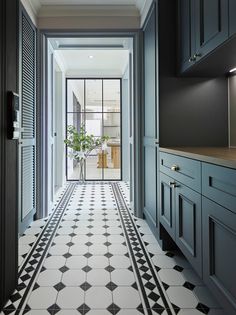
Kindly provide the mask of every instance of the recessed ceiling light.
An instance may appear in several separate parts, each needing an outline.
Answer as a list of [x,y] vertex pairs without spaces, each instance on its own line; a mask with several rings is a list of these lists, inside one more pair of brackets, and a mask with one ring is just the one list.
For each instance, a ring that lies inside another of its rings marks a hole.
[[89,55],[88,57],[89,59],[93,59],[95,57],[93,55]]
[[236,67],[234,68],[229,71],[230,73],[235,72],[236,72]]

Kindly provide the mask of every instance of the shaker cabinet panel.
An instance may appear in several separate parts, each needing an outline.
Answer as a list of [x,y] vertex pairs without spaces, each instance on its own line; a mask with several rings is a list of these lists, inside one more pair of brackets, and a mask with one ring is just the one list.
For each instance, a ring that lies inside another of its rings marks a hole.
[[175,202],[174,191],[171,185],[173,181],[173,179],[166,175],[161,173],[160,176],[160,220],[161,224],[165,227],[166,231],[175,239]]
[[212,291],[219,299],[229,314],[235,314],[236,296],[235,276],[236,256],[236,215],[223,207],[203,197],[203,254],[204,267],[203,270],[203,278]]
[[[210,53],[229,38],[229,4],[229,0],[179,0],[179,64],[180,62],[179,68],[181,73],[183,73],[194,65],[204,57]],[[231,0],[232,13],[230,12],[232,16],[230,26],[232,32],[236,32],[236,24],[234,16],[235,8],[235,0]]]
[[191,0],[183,0],[179,1],[179,48],[180,52],[179,56],[180,66],[180,71],[182,72],[184,71],[193,64],[194,64],[194,59],[193,61],[192,57],[195,52],[195,46],[194,33],[193,35],[194,29],[194,22],[192,10],[193,10],[193,1]]
[[196,52],[199,58],[203,57],[213,50],[225,41],[228,37],[228,0],[197,0],[195,10],[196,32]]
[[234,0],[229,0],[229,36],[235,35],[236,33],[236,20],[235,16],[236,12],[236,1]]
[[190,262],[194,268],[201,277],[202,273],[202,259],[201,236],[201,195],[194,191],[183,185],[179,184],[176,189],[176,194],[175,192],[176,200],[176,243]]

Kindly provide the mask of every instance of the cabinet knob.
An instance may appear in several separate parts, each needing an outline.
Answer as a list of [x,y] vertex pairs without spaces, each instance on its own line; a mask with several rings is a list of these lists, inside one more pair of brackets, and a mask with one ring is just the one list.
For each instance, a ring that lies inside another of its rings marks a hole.
[[179,166],[175,165],[173,165],[172,167],[171,165],[171,170],[174,171],[178,171],[180,169]]
[[190,64],[191,62],[195,62],[196,60],[195,54],[193,57],[192,55],[189,59]]
[[203,56],[199,53],[195,53],[197,54],[193,54],[195,55],[193,56],[195,59],[195,60],[200,57]]
[[175,182],[170,182],[169,185],[170,187],[175,188],[179,187],[179,185]]

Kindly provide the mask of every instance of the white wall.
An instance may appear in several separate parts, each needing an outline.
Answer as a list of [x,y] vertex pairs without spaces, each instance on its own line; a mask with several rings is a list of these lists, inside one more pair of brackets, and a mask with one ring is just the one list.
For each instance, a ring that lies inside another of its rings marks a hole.
[[54,169],[55,169],[56,174],[54,174],[55,186],[60,187],[65,183],[66,179],[65,172],[66,168],[65,157],[65,146],[64,142],[65,136],[65,117],[66,113],[65,104],[65,74],[63,70],[62,64],[61,64],[59,59],[55,57],[56,66],[55,71],[55,127],[55,131],[57,135],[55,139],[56,156],[55,157],[56,164]]
[[130,179],[130,150],[129,139],[130,117],[130,113],[129,115],[130,107],[130,93],[129,88],[130,84],[129,71],[129,67],[128,65],[122,79],[122,170],[123,180],[125,181],[129,181]]

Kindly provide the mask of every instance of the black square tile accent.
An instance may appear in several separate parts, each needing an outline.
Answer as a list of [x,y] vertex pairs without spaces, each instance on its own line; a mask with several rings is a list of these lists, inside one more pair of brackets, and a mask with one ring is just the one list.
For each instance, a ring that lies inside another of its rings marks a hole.
[[177,271],[181,272],[185,269],[180,266],[177,265],[172,268],[175,269]]
[[93,256],[91,253],[88,252],[85,254],[84,255],[85,258],[89,258]]
[[64,266],[59,269],[62,273],[64,273],[69,270],[69,268],[65,266]]
[[40,287],[38,283],[37,282],[34,284],[33,291],[39,288]]
[[87,291],[90,287],[91,289],[91,285],[87,282],[84,282],[84,283],[80,285],[80,288],[85,291]]
[[82,304],[81,306],[77,308],[78,312],[83,315],[87,314],[90,310],[89,306],[85,305],[87,304]]
[[54,286],[54,287],[58,292],[65,288],[65,285],[61,282],[60,282],[55,285]]
[[187,281],[187,282],[184,283],[183,286],[188,289],[192,291],[193,291],[195,287],[196,286],[191,283]]
[[160,296],[154,292],[152,292],[147,296],[155,302],[157,302],[159,300]]
[[67,259],[71,257],[72,255],[69,253],[67,253],[62,256]]
[[114,255],[110,253],[107,253],[103,255],[106,256],[104,257],[110,258]]
[[164,282],[162,282],[164,288],[166,291],[169,287],[169,285]]
[[110,291],[114,291],[118,286],[114,283],[113,282],[109,282],[106,286]]
[[68,242],[70,243],[65,244],[70,247],[74,245],[74,243],[72,242]]
[[51,305],[50,308],[49,306],[47,310],[51,313],[49,314],[55,314],[61,310],[59,306],[56,304]]
[[210,310],[210,308],[205,305],[201,303],[198,303],[197,307],[196,305],[196,309],[203,313],[204,314],[208,314]]
[[112,314],[115,315],[122,309],[120,307],[113,303],[106,309]]
[[81,269],[87,273],[93,269],[91,267],[87,265],[88,266],[86,266]]
[[110,265],[106,267],[105,270],[109,272],[111,272],[115,270],[115,268]]

